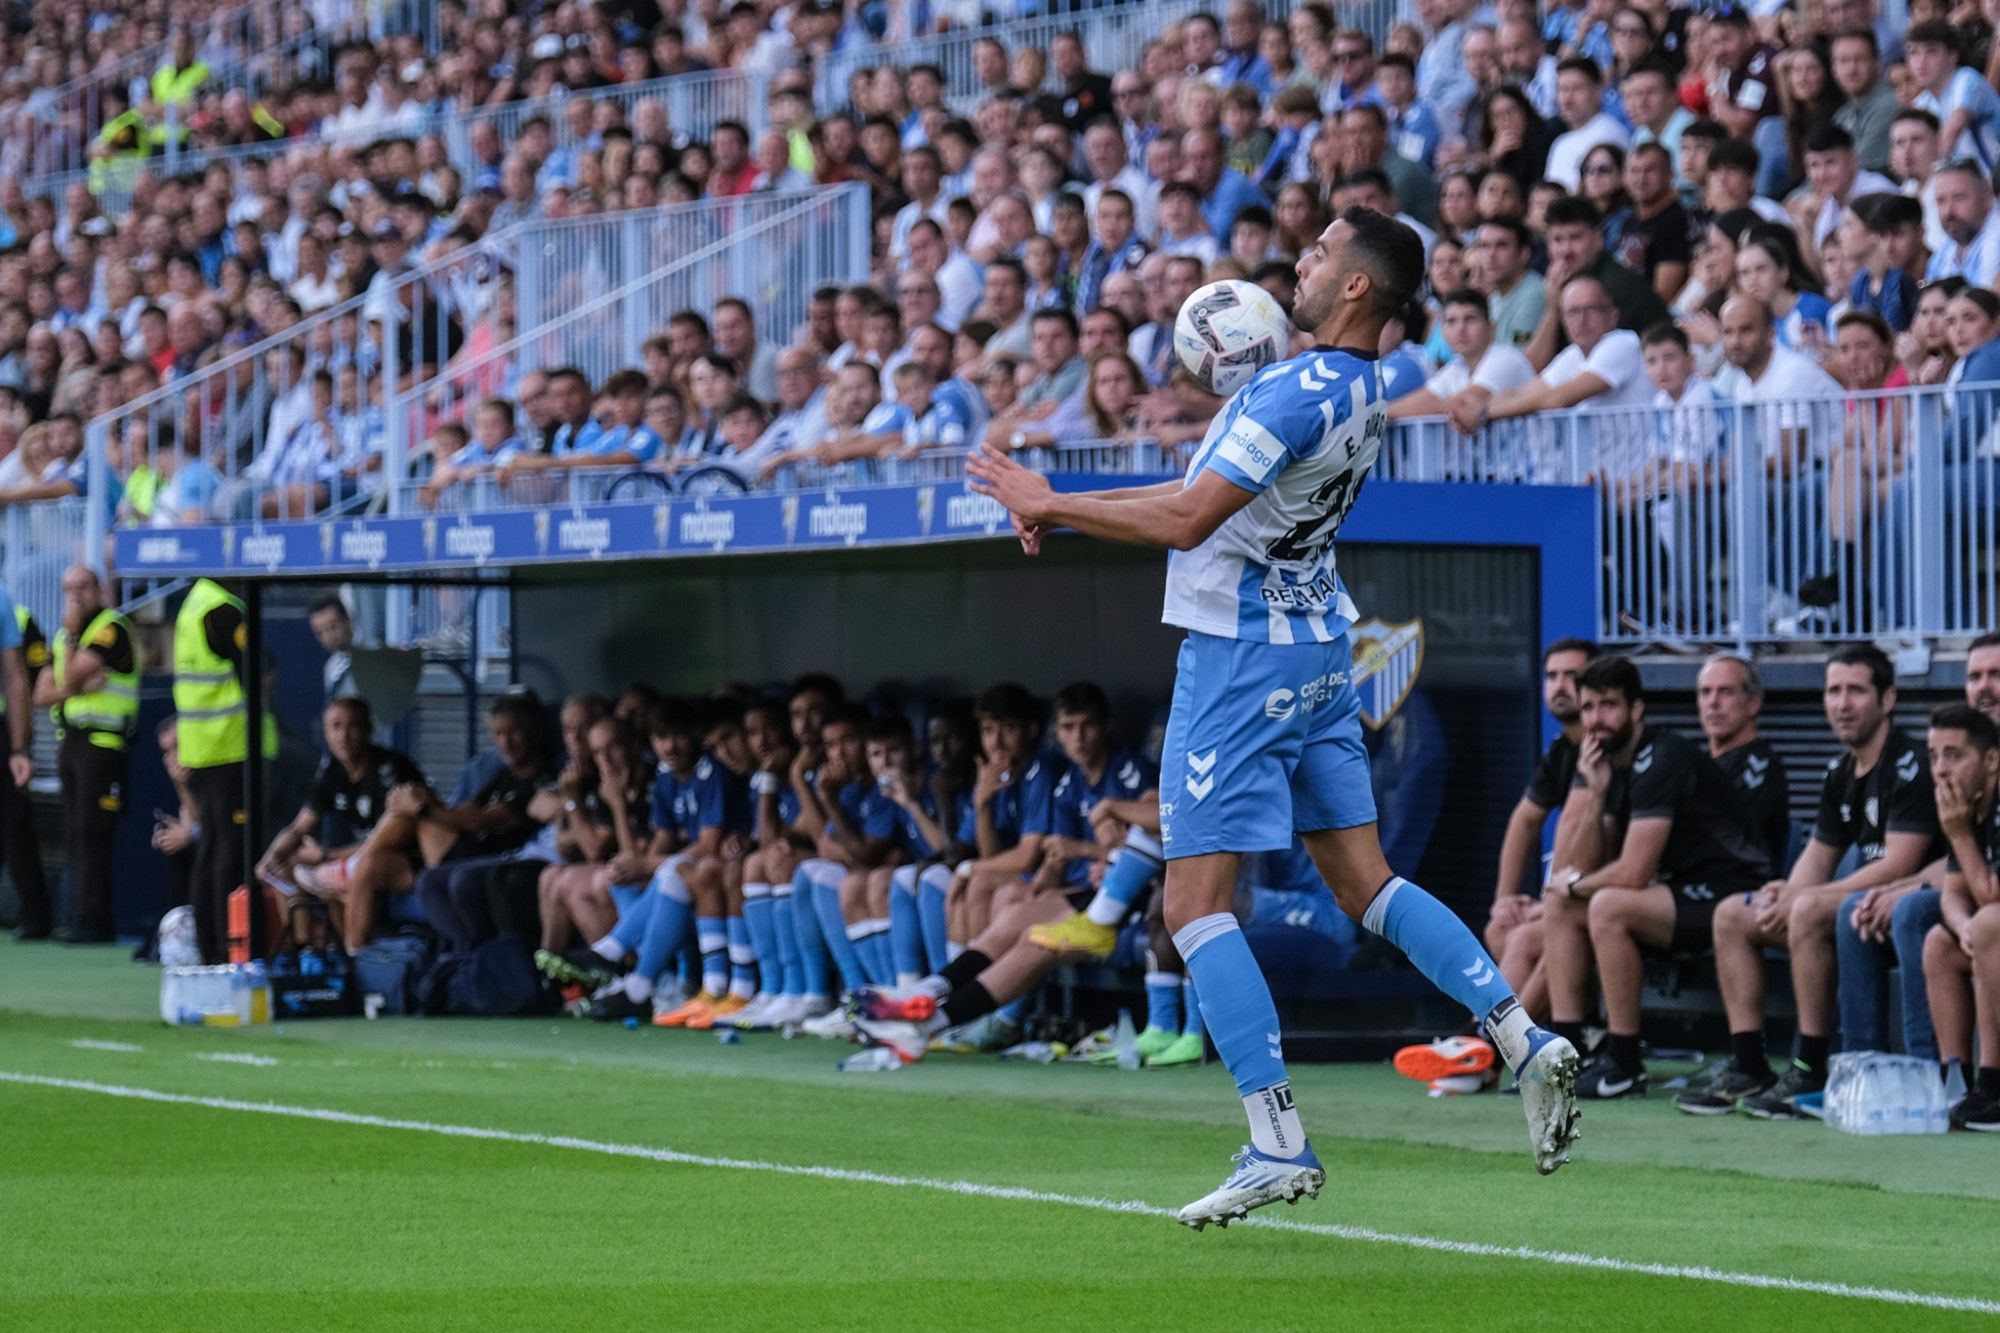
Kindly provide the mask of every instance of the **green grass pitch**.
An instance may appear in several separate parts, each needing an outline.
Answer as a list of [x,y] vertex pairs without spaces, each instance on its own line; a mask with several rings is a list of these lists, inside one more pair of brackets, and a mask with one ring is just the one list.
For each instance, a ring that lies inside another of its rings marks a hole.
[[1157,1214],[1213,1187],[1245,1135],[1222,1069],[1137,1073],[948,1056],[886,1075],[840,1075],[840,1050],[821,1042],[608,1029],[583,1022],[346,1021],[241,1030],[167,1028],[155,1022],[157,975],[112,953],[0,944],[0,1188],[9,1245],[0,1269],[0,1329],[992,1329],[1116,1327],[1227,1329],[1906,1328],[2000,1326],[2000,1143],[1976,1136],[1857,1140],[1812,1125],[1680,1117],[1665,1097],[1587,1109],[1575,1163],[1548,1180],[1532,1171],[1517,1102],[1499,1096],[1433,1101],[1383,1067],[1305,1066],[1294,1069],[1300,1104],[1330,1177],[1320,1201],[1265,1211],[1279,1224],[1194,1234]]

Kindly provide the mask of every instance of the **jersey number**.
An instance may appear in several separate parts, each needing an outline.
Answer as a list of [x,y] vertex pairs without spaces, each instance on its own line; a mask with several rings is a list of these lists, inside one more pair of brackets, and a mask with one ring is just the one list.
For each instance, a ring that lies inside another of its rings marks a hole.
[[1312,495],[1309,502],[1317,512],[1301,521],[1269,546],[1267,556],[1272,563],[1305,562],[1314,561],[1329,547],[1358,495],[1363,476],[1353,471],[1343,471],[1321,485]]

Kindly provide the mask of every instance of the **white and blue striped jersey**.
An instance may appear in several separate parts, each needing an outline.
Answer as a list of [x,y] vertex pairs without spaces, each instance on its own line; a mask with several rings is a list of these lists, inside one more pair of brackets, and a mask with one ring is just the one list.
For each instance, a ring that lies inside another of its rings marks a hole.
[[1284,644],[1336,641],[1359,615],[1335,571],[1334,540],[1379,452],[1386,433],[1386,404],[1378,363],[1349,351],[1320,347],[1267,368],[1234,396],[1211,425],[1185,476],[1184,486],[1209,471],[1256,496],[1194,550],[1170,553],[1163,621],[1169,624],[1224,638]]

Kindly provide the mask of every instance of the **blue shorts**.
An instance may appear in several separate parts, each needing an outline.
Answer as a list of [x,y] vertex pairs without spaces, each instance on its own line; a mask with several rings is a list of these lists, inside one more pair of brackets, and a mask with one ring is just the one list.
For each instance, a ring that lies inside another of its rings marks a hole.
[[1376,821],[1376,813],[1356,691],[1351,684],[1352,652],[1346,634],[1331,643],[1281,645],[1235,640],[1190,631],[1182,645],[1161,764],[1161,840],[1168,860],[1219,852],[1253,853],[1287,850],[1295,833],[1354,827]]

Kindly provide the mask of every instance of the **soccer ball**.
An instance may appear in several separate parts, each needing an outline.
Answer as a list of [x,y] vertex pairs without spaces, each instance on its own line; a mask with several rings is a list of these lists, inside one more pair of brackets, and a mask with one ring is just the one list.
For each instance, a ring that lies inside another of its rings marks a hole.
[[1288,356],[1293,328],[1277,301],[1261,287],[1243,280],[1222,280],[1197,289],[1182,306],[1174,327],[1174,346],[1180,361],[1202,388],[1225,399],[1249,382],[1260,370]]

